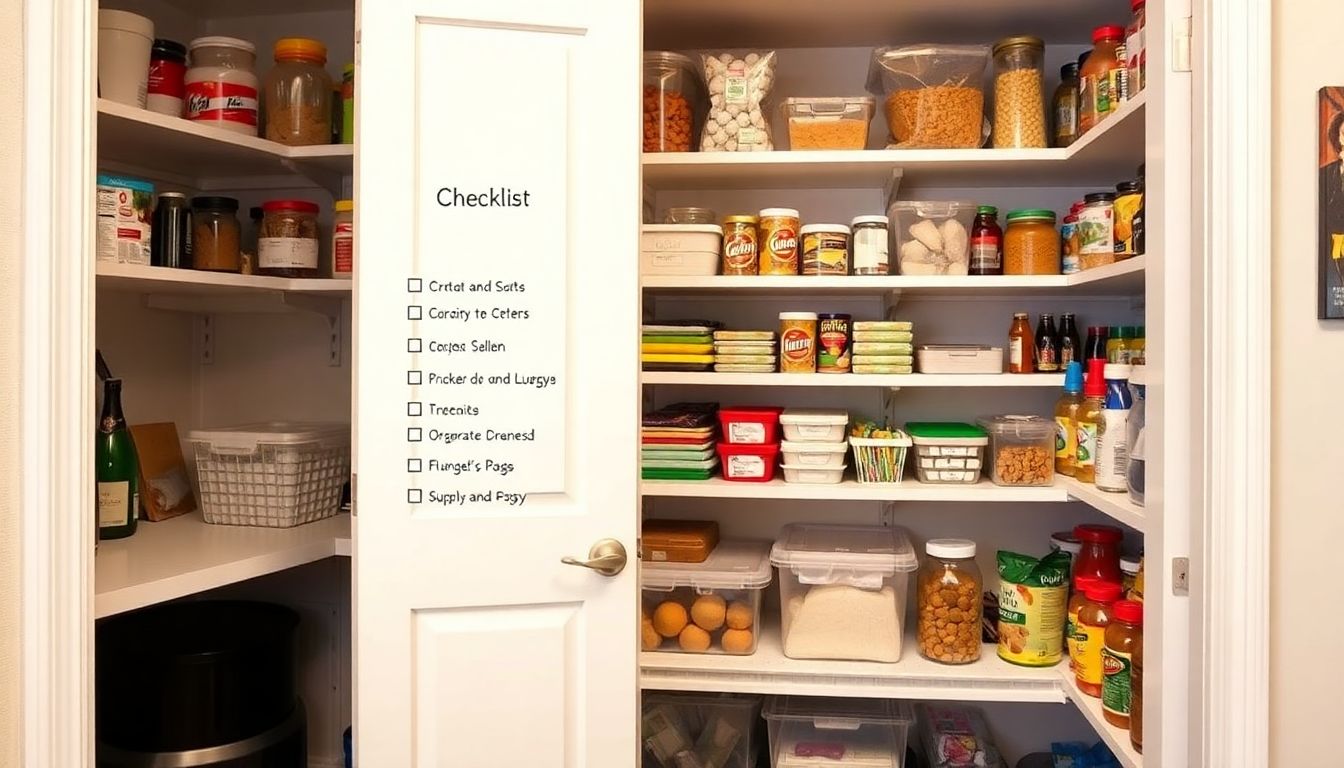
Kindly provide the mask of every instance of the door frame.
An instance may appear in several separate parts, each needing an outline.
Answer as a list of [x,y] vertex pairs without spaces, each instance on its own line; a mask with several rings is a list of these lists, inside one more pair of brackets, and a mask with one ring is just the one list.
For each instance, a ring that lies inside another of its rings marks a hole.
[[[1218,259],[1205,258],[1204,310],[1203,371],[1221,386],[1208,389],[1198,444],[1205,452],[1204,509],[1193,515],[1190,723],[1201,735],[1190,739],[1189,765],[1265,765],[1268,759],[1269,486],[1261,449],[1270,436],[1270,377],[1259,361],[1270,340],[1269,250],[1270,166],[1272,49],[1269,4],[1255,0],[1218,0],[1192,0],[1195,72],[1194,165],[1195,252],[1217,252]],[[21,559],[22,754],[27,765],[42,756],[48,764],[77,768],[93,765],[93,587],[92,522],[85,511],[92,509],[93,359],[93,214],[96,4],[91,0],[24,0],[23,146],[21,335],[23,460]]]

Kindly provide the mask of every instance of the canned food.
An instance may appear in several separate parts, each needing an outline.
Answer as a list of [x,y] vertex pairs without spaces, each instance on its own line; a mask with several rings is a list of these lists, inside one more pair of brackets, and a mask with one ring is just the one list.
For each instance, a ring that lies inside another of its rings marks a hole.
[[817,369],[818,373],[849,373],[851,364],[851,348],[850,335],[851,316],[847,314],[819,314],[818,319],[817,343],[818,364]]
[[846,275],[848,271],[848,261],[850,230],[848,226],[840,224],[812,224],[801,228],[803,246],[801,274],[806,275]]
[[1113,209],[1116,195],[1107,192],[1089,194],[1085,196],[1085,205],[1079,213],[1076,231],[1079,241],[1079,255],[1081,268],[1085,270],[1114,263],[1115,259],[1114,218]]
[[799,271],[799,230],[800,226],[799,213],[796,209],[778,208],[768,208],[760,211],[759,218],[759,273],[763,275],[797,275]]
[[1141,212],[1143,205],[1143,187],[1140,181],[1128,181],[1117,184],[1117,192],[1114,202],[1114,251],[1116,255],[1125,258],[1137,255],[1142,252],[1137,245],[1141,238],[1136,238],[1137,230],[1136,221],[1140,227],[1142,221]]
[[809,312],[784,312],[779,314],[780,324],[779,349],[780,373],[815,373],[817,365],[817,344],[818,314]]
[[757,275],[759,271],[758,232],[759,217],[748,215],[733,215],[725,218],[722,227],[722,273],[726,275]]

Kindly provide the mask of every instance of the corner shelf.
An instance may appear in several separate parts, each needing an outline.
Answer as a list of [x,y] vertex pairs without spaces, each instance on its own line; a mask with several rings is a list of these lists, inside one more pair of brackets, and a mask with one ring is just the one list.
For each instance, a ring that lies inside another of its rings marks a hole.
[[1123,768],[1142,768],[1143,758],[1131,745],[1128,732],[1112,725],[1105,720],[1100,700],[1082,693],[1065,665],[1060,671],[1064,692],[1074,703],[1115,756]]
[[662,371],[642,371],[640,377],[641,384],[648,385],[838,387],[898,388],[913,387],[960,388],[1061,388],[1064,382],[1063,374],[892,374],[888,375],[832,374],[740,373]]
[[1069,497],[1088,505],[1140,533],[1144,533],[1147,520],[1144,507],[1137,505],[1130,501],[1127,493],[1113,493],[1100,490],[1094,485],[1086,484],[1065,476],[1057,476],[1056,487],[1065,490]]

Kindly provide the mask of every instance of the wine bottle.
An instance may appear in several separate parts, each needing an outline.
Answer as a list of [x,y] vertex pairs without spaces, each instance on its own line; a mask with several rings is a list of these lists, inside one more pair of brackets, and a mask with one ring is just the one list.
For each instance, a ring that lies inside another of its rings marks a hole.
[[138,460],[133,441],[123,414],[121,402],[121,379],[111,378],[104,381],[104,400],[96,438],[97,515],[99,539],[114,539],[127,537],[135,534],[139,507],[139,475]]

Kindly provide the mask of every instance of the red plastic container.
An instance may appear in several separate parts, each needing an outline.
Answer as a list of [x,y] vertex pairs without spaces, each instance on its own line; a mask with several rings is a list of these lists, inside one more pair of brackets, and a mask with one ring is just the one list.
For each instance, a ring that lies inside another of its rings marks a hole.
[[748,482],[769,482],[774,478],[780,447],[778,443],[765,445],[736,445],[720,442],[717,447],[720,459],[722,476],[726,480]]
[[768,445],[778,443],[779,418],[784,408],[771,406],[740,406],[742,407],[721,408],[718,412],[724,442],[734,445]]

